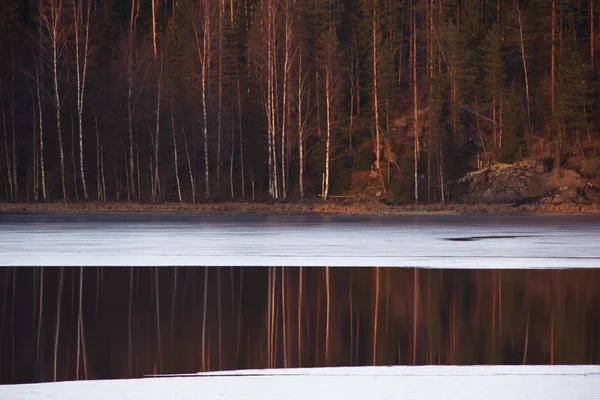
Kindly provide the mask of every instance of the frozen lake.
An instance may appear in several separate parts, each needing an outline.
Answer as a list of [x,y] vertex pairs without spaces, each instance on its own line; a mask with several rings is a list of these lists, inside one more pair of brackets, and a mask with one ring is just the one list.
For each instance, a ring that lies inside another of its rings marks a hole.
[[0,266],[181,266],[185,265],[220,266],[379,266],[457,268],[600,268],[600,216],[363,216],[230,216],[100,215],[48,215],[0,214]]
[[425,366],[421,367],[376,367],[241,371],[230,373],[213,373],[188,376],[117,380],[67,382],[0,386],[0,398],[5,400],[22,399],[170,399],[291,399],[420,399],[526,399],[530,400],[573,399],[597,399],[600,395],[600,366],[485,366],[481,367]]

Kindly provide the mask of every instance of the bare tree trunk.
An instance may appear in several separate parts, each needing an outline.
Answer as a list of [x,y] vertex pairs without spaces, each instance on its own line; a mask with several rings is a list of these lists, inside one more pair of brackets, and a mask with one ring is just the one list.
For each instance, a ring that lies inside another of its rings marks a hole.
[[41,13],[42,21],[49,35],[47,39],[47,43],[51,48],[49,52],[52,65],[53,78],[54,104],[56,111],[56,125],[59,144],[59,148],[61,171],[61,178],[63,197],[63,202],[67,201],[65,178],[64,151],[62,137],[60,111],[61,105],[61,101],[58,82],[58,63],[64,49],[65,43],[65,37],[66,33],[64,28],[62,19],[63,5],[62,0],[51,0],[49,14]]
[[302,199],[304,196],[304,184],[303,180],[304,172],[304,130],[302,105],[304,81],[302,73],[302,48],[300,48],[298,74],[298,133],[299,155],[299,181],[300,195]]
[[[327,54],[325,78],[326,102],[326,147],[325,174],[324,189],[321,197],[326,200],[328,196],[329,190],[330,164],[330,154],[331,132],[332,119],[331,112],[331,104],[333,93],[332,83],[331,58],[331,54]],[[332,50],[329,48],[328,53]]]
[[528,71],[527,66],[525,49],[524,42],[524,37],[522,16],[520,7],[517,0],[515,0],[515,4],[517,19],[519,30],[519,40],[520,44],[521,56],[523,65],[525,84],[526,93],[527,111],[527,118],[528,130],[530,129],[531,119],[531,106],[529,84]]
[[239,139],[240,161],[241,184],[242,198],[245,198],[244,163],[243,158],[243,143],[242,120],[242,107],[241,94],[240,83],[239,70],[236,62],[236,77],[237,91],[238,113],[238,121]]
[[[129,181],[128,200],[136,200],[136,194],[134,161],[134,154],[133,149],[134,145],[133,134],[133,115],[134,109],[133,88],[135,77],[133,54],[134,50],[134,43],[135,25],[138,13],[136,6],[136,0],[132,0],[130,19],[128,43],[127,66],[127,99],[128,119],[129,141]],[[139,174],[138,176],[138,185],[139,183]]]
[[552,0],[552,10],[551,33],[551,105],[552,117],[555,118],[555,2],[556,1]]
[[12,201],[15,198],[14,193],[13,177],[12,168],[12,164],[10,160],[11,154],[9,151],[7,130],[6,123],[6,117],[3,98],[2,88],[0,84],[0,107],[2,114],[3,127],[4,141],[7,169],[8,180],[10,189],[10,197]]
[[152,192],[153,202],[156,203],[159,201],[160,194],[159,169],[159,151],[160,117],[161,92],[162,80],[162,63],[163,59],[161,54],[158,82],[157,93],[157,104],[155,113],[156,115],[156,127],[154,141],[154,172],[153,177]]
[[42,193],[42,197],[45,203],[47,200],[47,195],[45,173],[44,152],[43,129],[43,122],[42,101],[40,87],[43,84],[40,81],[40,77],[38,64],[36,59],[34,63],[36,71],[36,84],[37,94],[38,108],[39,122],[38,126],[39,132],[39,149],[40,165],[41,177]]
[[83,111],[87,70],[89,51],[89,25],[91,4],[88,1],[87,11],[84,24],[85,34],[83,51],[83,55],[80,54],[80,33],[83,16],[83,6],[81,0],[77,5],[77,0],[73,0],[74,25],[75,37],[76,62],[77,102],[77,108],[79,128],[79,148],[80,170],[82,182],[82,189],[84,194],[84,198],[87,202],[88,198],[84,169],[83,146]]
[[151,0],[152,18],[152,32],[153,46],[154,58],[156,61],[157,57],[157,52],[156,33],[156,12],[155,8],[156,8],[158,4],[158,0]]
[[11,101],[10,105],[11,117],[12,146],[12,169],[13,177],[12,179],[14,187],[14,200],[18,200],[19,194],[18,176],[17,157],[17,144],[16,140],[15,117],[15,75],[14,54],[12,42],[10,47],[11,51],[11,62],[12,66],[11,71]]
[[292,38],[292,26],[290,22],[291,17],[290,15],[289,3],[286,1],[285,12],[285,43],[284,58],[283,81],[283,94],[282,123],[281,146],[281,160],[282,182],[282,197],[285,201],[287,193],[286,168],[286,153],[287,141],[286,137],[288,121],[288,85],[291,62],[290,57]]
[[205,178],[205,191],[206,197],[210,197],[209,166],[208,148],[207,115],[207,87],[206,83],[209,67],[210,69],[209,61],[210,57],[209,55],[211,44],[211,25],[210,4],[208,0],[202,0],[202,43],[201,45],[197,29],[195,32],[197,52],[200,60],[201,68],[201,86],[203,117],[203,128],[204,150]]
[[591,76],[594,77],[595,69],[595,56],[594,39],[595,41],[594,32],[594,4],[595,0],[589,0],[590,14],[590,60],[591,72]]
[[217,120],[217,160],[216,177],[217,181],[215,190],[218,194],[220,191],[221,153],[222,129],[222,108],[223,86],[223,33],[225,0],[219,0],[219,13],[218,17],[219,21],[219,33],[218,46],[219,50],[218,61],[218,97]]
[[195,175],[193,171],[191,160],[188,147],[187,138],[185,132],[186,131],[182,131],[184,142],[185,148],[188,167],[188,172],[190,180],[190,182],[192,190],[192,202],[195,203],[196,201]]
[[379,113],[378,100],[378,87],[377,78],[378,74],[377,41],[376,29],[377,23],[377,6],[374,2],[373,9],[372,31],[373,61],[373,94],[374,98],[375,130],[376,135],[375,152],[376,159],[375,161],[378,172],[381,177],[381,159],[380,150],[381,146],[380,141]]
[[77,172],[76,157],[75,134],[75,125],[72,114],[71,116],[71,153],[73,177],[73,187],[76,201],[79,201],[78,193]]
[[419,203],[418,174],[419,143],[419,129],[418,106],[417,77],[417,57],[416,34],[416,12],[413,8],[412,44],[413,82],[413,113],[414,117],[413,121],[414,139],[414,188],[415,204]]
[[234,161],[235,139],[235,116],[232,112],[231,118],[232,116],[231,135],[231,141],[230,164],[229,174],[230,186],[230,195],[233,200],[234,196],[234,192],[233,173]]
[[[31,90],[31,100],[32,122],[32,147],[33,153],[32,157],[33,171],[33,193],[34,201],[38,203],[39,197],[39,182],[38,159],[37,136],[37,122],[36,124],[37,117],[36,113],[35,96],[32,88]],[[36,281],[34,278],[34,286]],[[35,316],[35,309],[34,314]]]
[[183,202],[180,183],[179,174],[178,154],[176,137],[175,128],[174,114],[173,110],[174,106],[174,101],[172,97],[171,102],[171,122],[172,132],[173,144],[174,166],[177,186],[179,203]]

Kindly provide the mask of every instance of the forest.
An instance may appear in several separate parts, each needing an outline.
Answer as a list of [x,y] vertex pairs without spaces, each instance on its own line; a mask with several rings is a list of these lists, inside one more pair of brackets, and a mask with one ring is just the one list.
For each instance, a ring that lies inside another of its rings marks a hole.
[[448,186],[469,170],[499,162],[510,163],[528,157],[544,157],[559,166],[571,156],[598,157],[600,116],[598,42],[600,7],[597,0],[34,0],[2,0],[0,8],[0,200],[15,202],[135,201],[144,203],[234,200],[297,200],[342,194],[360,172],[377,178],[382,193],[390,193],[402,202],[448,202]]

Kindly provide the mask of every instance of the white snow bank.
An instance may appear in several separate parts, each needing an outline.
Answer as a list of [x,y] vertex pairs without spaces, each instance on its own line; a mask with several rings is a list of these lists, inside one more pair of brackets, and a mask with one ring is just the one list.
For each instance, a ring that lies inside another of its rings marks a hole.
[[15,399],[87,399],[91,400],[150,399],[200,399],[204,400],[221,399],[311,399],[343,400],[364,399],[531,399],[600,399],[600,366],[478,366],[468,367],[446,366],[426,366],[422,367],[373,367],[230,371],[178,376],[123,380],[85,381],[0,386],[0,398],[4,400]]

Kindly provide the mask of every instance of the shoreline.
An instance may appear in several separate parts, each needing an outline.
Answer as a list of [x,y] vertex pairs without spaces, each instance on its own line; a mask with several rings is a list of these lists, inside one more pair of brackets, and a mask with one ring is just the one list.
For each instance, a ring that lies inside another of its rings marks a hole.
[[135,214],[180,215],[184,214],[227,215],[358,215],[368,216],[373,215],[518,215],[600,215],[600,205],[581,205],[571,204],[549,205],[523,205],[515,206],[508,204],[458,204],[400,205],[387,205],[376,200],[356,201],[331,201],[276,203],[252,202],[182,203],[145,204],[134,202],[89,202],[67,203],[58,202],[52,203],[0,203],[0,213],[31,214]]

